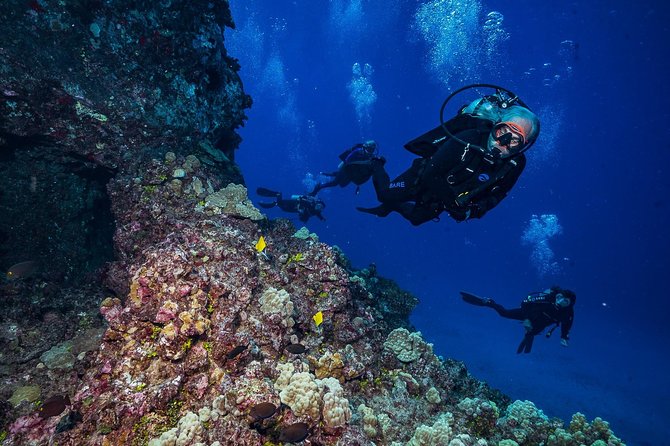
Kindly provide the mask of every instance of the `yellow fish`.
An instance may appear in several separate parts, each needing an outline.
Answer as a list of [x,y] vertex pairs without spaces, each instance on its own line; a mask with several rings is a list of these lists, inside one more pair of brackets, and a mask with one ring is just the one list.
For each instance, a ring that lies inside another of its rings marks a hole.
[[312,317],[317,327],[321,325],[323,321],[323,313],[320,311],[315,314]]
[[265,240],[263,236],[260,236],[260,237],[255,246],[256,251],[262,253],[266,247],[267,246]]

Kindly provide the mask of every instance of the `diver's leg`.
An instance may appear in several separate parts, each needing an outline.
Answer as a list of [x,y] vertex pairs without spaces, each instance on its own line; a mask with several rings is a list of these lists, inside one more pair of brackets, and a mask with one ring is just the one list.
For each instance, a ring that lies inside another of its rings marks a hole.
[[390,178],[384,167],[384,165],[380,163],[376,163],[372,165],[372,179],[375,190],[377,198],[380,202],[386,201],[383,199],[388,191],[390,180]]
[[317,183],[317,184],[314,188],[309,194],[311,196],[316,196],[318,192],[322,189],[332,187],[339,185],[339,182],[337,177],[336,177],[331,180],[325,183]]
[[392,212],[398,210],[396,205],[392,203],[383,203],[378,206],[372,208],[356,207],[357,210],[361,212],[367,213],[381,217],[386,217]]
[[412,201],[416,193],[416,182],[423,167],[424,159],[416,159],[410,168],[391,181],[388,176],[381,163],[374,165],[372,178],[378,200],[384,202],[390,201],[393,202],[399,202]]
[[523,320],[527,319],[526,313],[522,308],[510,309],[506,309],[501,305],[492,301],[488,305],[496,311],[501,317],[517,320]]
[[433,210],[421,205],[406,202],[398,206],[398,212],[405,218],[411,222],[415,227],[434,219],[439,215]]

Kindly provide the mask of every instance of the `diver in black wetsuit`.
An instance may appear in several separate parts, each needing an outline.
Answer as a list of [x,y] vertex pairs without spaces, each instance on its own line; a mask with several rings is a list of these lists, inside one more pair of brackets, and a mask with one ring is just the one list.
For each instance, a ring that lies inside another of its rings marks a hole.
[[488,298],[481,298],[466,292],[460,292],[464,301],[473,305],[491,307],[500,315],[505,318],[523,321],[525,332],[523,339],[517,349],[517,353],[530,353],[533,343],[534,337],[551,325],[556,325],[546,333],[546,337],[550,337],[554,330],[560,325],[561,331],[561,346],[568,347],[569,333],[573,323],[574,315],[574,307],[576,300],[576,294],[569,290],[555,286],[542,292],[532,293],[523,300],[520,308],[508,309]]
[[281,192],[275,191],[260,187],[257,190],[257,194],[264,197],[270,197],[274,198],[274,202],[258,202],[259,206],[268,209],[277,206],[285,212],[297,213],[300,220],[305,223],[313,216],[325,221],[322,212],[325,208],[325,203],[321,200],[309,195],[293,195],[288,199],[284,199]]
[[341,161],[336,172],[328,173],[321,173],[323,175],[334,178],[326,183],[318,183],[309,195],[314,196],[322,189],[337,186],[344,187],[351,183],[358,185],[356,190],[358,193],[358,187],[368,181],[371,177],[373,173],[372,161],[377,161],[383,163],[383,158],[378,156],[378,144],[373,140],[369,140],[365,142],[357,144],[344,152],[339,157]]
[[379,200],[382,204],[373,208],[356,208],[361,211],[383,217],[394,211],[399,213],[415,226],[437,218],[445,211],[458,222],[473,218],[480,218],[501,201],[513,187],[524,168],[526,161],[523,153],[536,141],[540,128],[539,119],[514,95],[512,99],[501,96],[500,90],[496,95],[486,96],[471,103],[445,124],[407,143],[404,147],[422,157],[415,160],[410,168],[392,181],[381,163],[373,163],[373,183]]

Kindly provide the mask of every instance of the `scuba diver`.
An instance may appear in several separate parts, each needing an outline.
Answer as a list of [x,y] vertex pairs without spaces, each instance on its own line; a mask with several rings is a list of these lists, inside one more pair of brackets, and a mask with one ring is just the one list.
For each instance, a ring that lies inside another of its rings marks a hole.
[[337,186],[344,187],[351,183],[357,184],[357,194],[360,186],[369,180],[373,173],[372,161],[377,161],[383,165],[385,161],[383,157],[378,157],[378,144],[373,140],[369,140],[365,142],[357,144],[339,155],[341,161],[336,172],[328,173],[320,173],[325,176],[334,178],[326,183],[318,183],[309,195],[314,196],[322,189]]
[[[518,179],[526,164],[524,152],[530,148],[539,135],[540,123],[536,115],[513,93],[508,90],[488,84],[475,84],[458,89],[445,100],[440,111],[440,126],[405,144],[405,148],[421,157],[414,160],[410,168],[391,181],[382,163],[373,163],[373,183],[381,205],[371,208],[356,208],[360,211],[383,217],[394,211],[399,213],[415,226],[438,218],[444,210],[458,222],[473,218],[480,218],[504,199]],[[443,119],[444,108],[452,97],[464,90],[477,87],[496,88],[496,93],[482,97],[463,107],[456,116],[445,123]]]
[[530,293],[522,302],[520,308],[507,309],[490,298],[481,298],[466,292],[461,292],[462,298],[465,302],[473,305],[493,308],[501,317],[522,321],[525,329],[525,334],[517,349],[517,353],[530,353],[533,343],[534,337],[539,334],[550,325],[555,324],[546,334],[547,339],[551,336],[554,330],[560,325],[561,331],[561,346],[568,347],[569,333],[573,323],[576,294],[572,291],[554,286],[542,292]]
[[325,203],[321,200],[309,195],[293,195],[288,199],[281,198],[283,193],[260,187],[257,190],[257,194],[264,197],[271,197],[275,199],[273,202],[258,202],[259,206],[268,209],[277,206],[285,212],[297,213],[300,220],[304,223],[308,221],[310,217],[315,216],[321,220],[325,220],[321,213],[325,208]]

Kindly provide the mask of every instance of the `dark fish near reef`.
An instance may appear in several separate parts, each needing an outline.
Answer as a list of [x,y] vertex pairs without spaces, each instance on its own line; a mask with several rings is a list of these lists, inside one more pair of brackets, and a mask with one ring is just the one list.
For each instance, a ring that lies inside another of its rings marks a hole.
[[307,351],[307,349],[304,345],[300,344],[290,344],[286,346],[286,350],[291,353],[294,354],[301,354]]
[[259,403],[252,407],[250,411],[250,415],[255,419],[259,420],[268,418],[272,416],[276,412],[277,408],[274,404],[267,402]]
[[8,270],[6,274],[7,279],[17,279],[30,277],[32,275],[37,271],[38,264],[34,261],[24,261],[11,266]]
[[59,433],[67,431],[73,429],[77,423],[81,422],[83,419],[82,415],[77,411],[70,411],[67,415],[61,418],[56,428],[55,433]]
[[236,357],[244,351],[247,347],[247,345],[239,345],[226,354],[226,358],[230,360],[234,359]]
[[39,410],[39,416],[44,419],[56,416],[61,414],[70,403],[69,397],[66,395],[55,395],[45,400]]
[[308,437],[309,433],[309,428],[307,424],[303,422],[299,422],[290,425],[282,429],[280,433],[279,440],[281,442],[287,442],[294,443],[302,441]]

